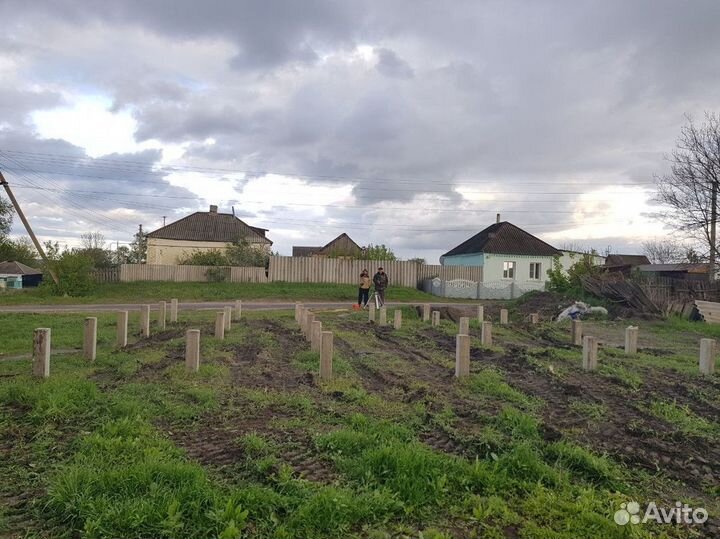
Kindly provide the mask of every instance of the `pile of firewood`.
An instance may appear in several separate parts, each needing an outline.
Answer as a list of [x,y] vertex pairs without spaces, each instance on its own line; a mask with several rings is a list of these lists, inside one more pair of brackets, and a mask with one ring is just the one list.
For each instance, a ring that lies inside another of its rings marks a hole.
[[641,286],[634,282],[626,279],[621,273],[607,273],[598,275],[582,277],[582,284],[584,289],[595,296],[602,297],[612,302],[625,305],[641,312],[656,314],[661,314],[664,310],[662,307],[657,305],[650,299]]

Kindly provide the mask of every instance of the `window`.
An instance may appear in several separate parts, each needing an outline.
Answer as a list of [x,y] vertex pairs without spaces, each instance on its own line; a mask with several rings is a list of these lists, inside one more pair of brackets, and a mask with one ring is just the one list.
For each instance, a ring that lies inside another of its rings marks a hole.
[[542,264],[538,262],[533,262],[535,263],[530,263],[529,278],[532,280],[540,280],[541,278],[541,270]]
[[515,279],[515,274],[516,262],[512,261],[504,261],[503,264],[503,279]]

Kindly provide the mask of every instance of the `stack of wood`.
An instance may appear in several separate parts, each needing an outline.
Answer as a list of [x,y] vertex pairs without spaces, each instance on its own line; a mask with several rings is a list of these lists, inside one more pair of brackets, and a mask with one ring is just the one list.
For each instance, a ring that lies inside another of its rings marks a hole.
[[695,304],[700,315],[705,322],[710,323],[720,323],[720,303],[706,301],[696,300]]
[[594,276],[583,276],[582,281],[583,287],[586,291],[615,303],[620,303],[644,313],[657,314],[661,313],[662,309],[652,301],[638,284],[625,278],[621,273],[607,273]]

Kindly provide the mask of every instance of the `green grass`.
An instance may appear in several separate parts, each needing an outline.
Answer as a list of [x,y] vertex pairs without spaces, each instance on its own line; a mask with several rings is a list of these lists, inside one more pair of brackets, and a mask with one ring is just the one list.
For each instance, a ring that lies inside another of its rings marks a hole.
[[[322,283],[287,283],[283,282],[261,283],[183,283],[142,281],[129,283],[109,283],[97,284],[90,295],[79,297],[62,297],[50,296],[41,288],[0,292],[0,305],[37,304],[75,304],[147,302],[175,298],[185,302],[193,301],[248,300],[305,301],[347,301],[352,303],[357,301],[357,288],[353,285]],[[438,301],[437,297],[425,293],[416,289],[404,287],[390,287],[386,293],[387,301]]]
[[687,434],[710,439],[714,439],[720,436],[720,424],[708,420],[693,413],[688,406],[682,406],[673,401],[653,401],[650,405],[649,409],[651,413],[667,421],[678,428],[683,432]]
[[[98,360],[89,364],[78,353],[52,356],[51,378],[41,382],[30,377],[28,359],[0,360],[0,439],[13,439],[13,447],[0,458],[0,501],[19,492],[33,492],[33,503],[27,510],[32,522],[22,533],[29,537],[169,537],[286,539],[352,537],[471,537],[506,538],[509,532],[525,539],[627,538],[629,531],[612,523],[612,514],[627,498],[652,499],[662,478],[627,468],[543,424],[544,402],[513,387],[512,374],[500,364],[474,363],[473,375],[463,380],[452,380],[453,355],[439,343],[424,347],[422,359],[398,348],[414,349],[428,327],[408,312],[403,329],[387,341],[366,330],[363,313],[343,317],[323,312],[323,326],[334,330],[337,338],[334,379],[321,383],[317,379],[318,356],[297,335],[291,311],[265,313],[249,312],[219,342],[206,333],[214,312],[183,312],[181,322],[203,327],[201,372],[191,374],[183,368],[183,336],[119,351],[114,350],[114,315],[101,316]],[[2,315],[6,330],[0,343],[0,353],[23,351],[33,327],[49,325],[63,347],[79,343],[82,315]],[[673,402],[657,401],[652,412],[691,434],[717,440],[718,425]],[[600,404],[570,399],[567,406],[592,421],[607,420],[607,409]],[[527,354],[532,361],[556,360],[571,372],[564,353],[546,349]],[[634,364],[608,357],[612,375],[632,379]],[[657,536],[651,529],[635,527],[631,536],[643,539]],[[437,385],[432,376],[447,368],[446,382]],[[11,524],[8,511],[0,511],[0,526]],[[709,401],[718,398],[710,386],[701,395]],[[666,537],[682,538],[682,531],[669,530]]]

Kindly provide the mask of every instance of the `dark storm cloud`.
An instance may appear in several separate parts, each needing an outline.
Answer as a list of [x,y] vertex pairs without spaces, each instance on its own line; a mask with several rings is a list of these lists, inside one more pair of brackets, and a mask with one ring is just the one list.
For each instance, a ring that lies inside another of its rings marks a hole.
[[[373,210],[407,203],[424,191],[441,198],[427,206],[485,210],[485,214],[417,211],[403,218],[418,227],[484,228],[499,210],[534,233],[561,231],[571,216],[549,212],[574,207],[574,197],[539,197],[523,181],[543,182],[534,190],[583,192],[614,183],[647,180],[663,166],[661,154],[671,149],[684,114],[719,108],[720,36],[713,26],[720,17],[720,3],[706,0],[685,4],[670,0],[536,3],[505,1],[439,3],[358,1],[259,2],[133,1],[106,3],[77,0],[22,2],[11,0],[0,4],[0,14],[15,37],[27,26],[55,29],[50,44],[12,37],[3,49],[28,64],[15,75],[37,86],[14,94],[17,84],[0,84],[0,121],[15,126],[27,123],[27,111],[53,105],[61,90],[109,96],[113,111],[129,111],[138,122],[136,139],[184,145],[187,160],[198,165],[314,176],[312,184],[336,184],[353,177],[357,204],[370,209],[359,217],[339,208],[327,212],[339,222],[371,224],[389,218]],[[408,251],[456,244],[469,232],[366,231],[368,242],[387,237]],[[464,181],[486,181],[475,189],[506,189],[506,199],[472,205],[464,201],[452,188]],[[93,38],[120,43],[127,38],[127,45],[93,50]],[[142,192],[161,195],[176,191],[144,187]],[[287,215],[286,208],[267,211],[268,218]],[[130,193],[132,183],[118,184]],[[158,156],[133,156],[151,161]]]

